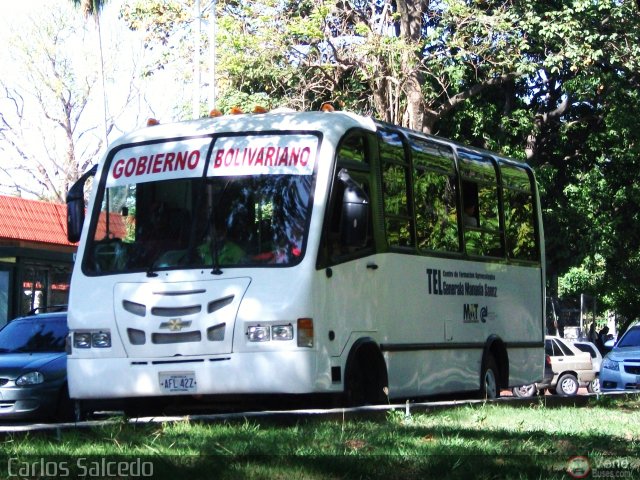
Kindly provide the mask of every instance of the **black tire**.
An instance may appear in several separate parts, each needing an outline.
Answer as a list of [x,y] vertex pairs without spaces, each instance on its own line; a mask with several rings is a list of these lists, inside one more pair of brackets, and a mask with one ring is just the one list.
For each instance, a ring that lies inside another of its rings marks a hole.
[[579,384],[576,376],[570,373],[565,373],[560,376],[557,383],[556,388],[556,393],[559,395],[564,397],[573,396],[577,394],[579,388]]
[[601,394],[599,377],[597,375],[596,378],[588,384],[587,389],[589,393],[594,393],[599,394],[600,392]]
[[344,389],[344,404],[350,407],[357,406],[382,404],[386,402],[387,398],[385,390],[387,388],[384,367],[379,364],[384,360],[375,361],[370,355],[363,352],[355,352],[354,357],[349,360],[346,371]]
[[489,355],[485,361],[481,372],[480,385],[480,399],[486,400],[499,398],[500,394],[499,383],[499,372],[496,361],[492,355]]
[[59,392],[58,397],[57,405],[55,415],[55,420],[62,422],[68,422],[73,421],[75,417],[74,402],[70,399],[68,389],[68,387],[65,383]]
[[534,396],[538,394],[537,388],[535,384],[531,384],[525,385],[519,387],[515,387],[512,389],[513,395],[519,398],[529,398]]
[[72,401],[73,409],[73,420],[76,422],[80,422],[88,420],[92,412],[87,409],[85,402],[78,400],[74,400],[76,401]]

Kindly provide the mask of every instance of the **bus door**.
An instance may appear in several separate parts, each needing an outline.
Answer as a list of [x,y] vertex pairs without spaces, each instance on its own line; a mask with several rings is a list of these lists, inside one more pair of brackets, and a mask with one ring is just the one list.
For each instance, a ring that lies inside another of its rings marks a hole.
[[332,183],[328,208],[323,229],[323,239],[317,267],[325,270],[327,288],[321,289],[324,293],[320,307],[325,319],[324,325],[331,340],[327,347],[332,357],[341,355],[352,337],[370,336],[377,328],[376,281],[372,217],[370,163],[371,138],[365,133],[353,133],[344,138],[337,150],[335,172]]

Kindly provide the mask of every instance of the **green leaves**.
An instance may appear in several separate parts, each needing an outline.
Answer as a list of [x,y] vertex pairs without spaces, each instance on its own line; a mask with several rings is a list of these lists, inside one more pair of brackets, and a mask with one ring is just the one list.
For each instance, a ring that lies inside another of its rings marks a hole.
[[[331,2],[324,0],[243,2],[220,0],[216,3],[218,24],[216,78],[203,80],[217,84],[220,106],[240,105],[249,112],[255,103],[314,110],[325,101],[415,129],[433,132],[532,163],[541,185],[550,276],[560,276],[564,292],[578,293],[578,288],[591,288],[610,299],[623,298],[631,291],[621,279],[635,278],[639,247],[634,228],[625,224],[626,217],[638,218],[640,177],[640,134],[636,124],[640,114],[640,14],[632,0],[583,0],[532,2],[442,0],[438,2]],[[145,31],[149,48],[160,49],[182,65],[191,65],[191,46],[185,41],[191,17],[192,1],[128,0],[121,13],[132,28]],[[640,312],[640,295],[632,302]]]

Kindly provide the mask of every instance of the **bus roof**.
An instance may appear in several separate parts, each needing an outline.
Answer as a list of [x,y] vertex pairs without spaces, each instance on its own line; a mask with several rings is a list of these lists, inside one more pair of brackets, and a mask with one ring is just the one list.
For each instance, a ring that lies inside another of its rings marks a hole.
[[124,144],[160,139],[196,136],[201,134],[251,132],[262,132],[274,130],[287,130],[302,131],[307,130],[321,131],[326,135],[331,136],[332,132],[339,137],[347,130],[353,128],[361,128],[375,132],[376,128],[373,119],[348,112],[339,111],[331,112],[314,112],[282,112],[230,115],[156,125],[139,129],[123,135],[110,145],[111,148]]

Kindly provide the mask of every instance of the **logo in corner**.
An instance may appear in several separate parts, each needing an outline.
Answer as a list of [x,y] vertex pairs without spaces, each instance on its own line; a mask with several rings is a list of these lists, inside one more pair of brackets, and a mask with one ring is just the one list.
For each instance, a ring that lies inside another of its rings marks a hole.
[[587,457],[583,456],[577,456],[571,458],[568,463],[566,471],[572,478],[579,479],[583,479],[587,477],[591,471],[590,463]]

